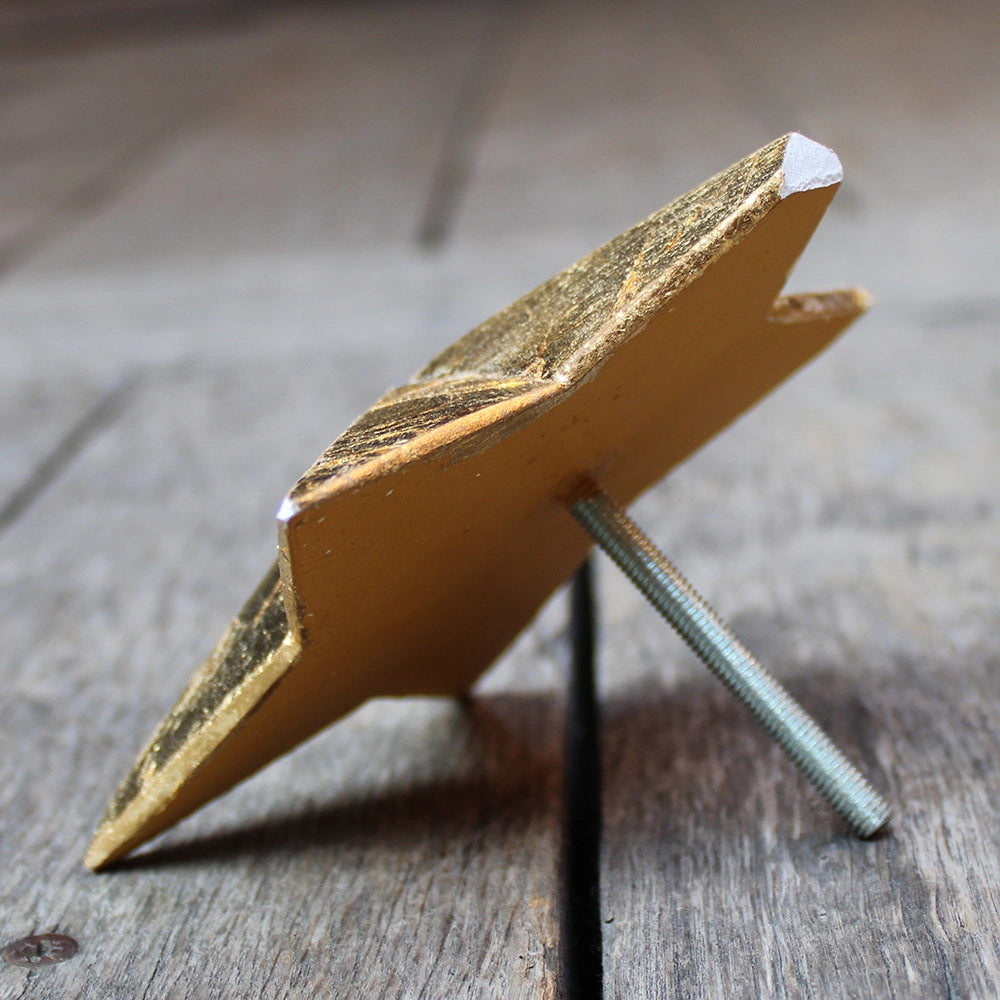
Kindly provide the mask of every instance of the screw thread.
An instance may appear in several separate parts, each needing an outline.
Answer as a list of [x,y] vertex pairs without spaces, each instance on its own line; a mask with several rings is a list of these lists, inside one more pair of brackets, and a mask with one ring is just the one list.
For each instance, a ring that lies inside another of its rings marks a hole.
[[640,529],[608,496],[598,491],[573,502],[569,508],[579,522],[730,691],[739,699],[860,837],[871,837],[888,823],[891,812],[888,804],[815,722],[753,656],[683,576]]

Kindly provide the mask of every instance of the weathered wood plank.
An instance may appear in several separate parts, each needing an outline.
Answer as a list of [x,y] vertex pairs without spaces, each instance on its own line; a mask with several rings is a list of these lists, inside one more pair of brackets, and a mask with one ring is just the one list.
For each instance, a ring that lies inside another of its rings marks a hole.
[[747,116],[721,79],[714,58],[688,24],[688,18],[671,5],[591,3],[585,17],[566,0],[533,5],[497,97],[456,227],[455,240],[472,244],[500,243],[509,253],[515,245],[522,254],[538,241],[549,251],[572,259],[621,230],[624,220],[640,219],[743,155],[793,128],[771,128]]
[[[837,353],[843,364],[818,366],[703,454],[641,506],[654,534],[720,606],[749,644],[898,805],[890,837],[867,844],[852,840],[749,720],[664,631],[655,639],[652,616],[622,593],[606,598],[614,616],[605,633],[606,772],[604,898],[609,993],[755,996],[940,995],[951,981],[958,995],[985,995],[998,974],[996,786],[989,762],[996,754],[998,683],[989,665],[997,656],[987,593],[1000,559],[993,537],[996,453],[994,404],[982,406],[997,368],[990,358],[993,325],[954,327],[944,348],[936,331],[878,325],[876,317]],[[894,375],[894,359],[905,350],[928,359],[925,375]],[[867,345],[878,336],[896,348],[882,357]],[[951,418],[938,422],[927,418],[927,401]]]
[[[878,5],[847,17],[833,9],[723,6],[711,23],[725,40],[721,76],[741,79],[748,112],[770,115],[780,92],[801,125],[829,138],[845,159],[847,208],[834,211],[797,281],[863,280],[883,301],[845,342],[642,501],[636,514],[763,660],[895,801],[898,814],[888,837],[867,844],[852,839],[776,750],[645,607],[604,566],[605,832],[603,883],[606,988],[610,996],[989,996],[1000,973],[996,817],[997,689],[993,600],[1000,562],[994,531],[997,457],[995,339],[1000,313],[984,293],[997,238],[991,215],[999,154],[979,123],[997,113],[997,71],[976,54],[995,45],[992,22],[979,10],[959,8],[940,21],[932,9]],[[941,64],[957,58],[968,68],[969,104],[949,87],[934,87]],[[967,133],[969,160],[946,166]],[[981,191],[982,210],[966,199]]]
[[[945,301],[987,294],[994,283],[992,263],[1000,252],[1000,208],[997,204],[995,170],[1000,158],[1000,138],[983,124],[996,119],[999,99],[995,52],[1000,36],[1000,10],[992,4],[960,3],[945,10],[930,2],[907,4],[884,0],[854,10],[811,4],[790,8],[778,2],[751,6],[723,0],[707,8],[701,29],[717,48],[719,74],[748,116],[773,128],[797,128],[835,147],[850,169],[824,240],[819,241],[802,272],[808,281],[830,281],[830,267],[844,246],[852,246],[852,263],[885,303],[908,302],[916,295]],[[862,220],[866,239],[855,239]]]
[[[270,34],[232,86],[216,94],[191,127],[165,137],[143,172],[117,193],[112,206],[36,252],[29,271],[132,269],[178,258],[208,262],[245,255],[268,259],[343,246],[355,257],[365,248],[414,243],[446,130],[448,105],[468,70],[469,50],[482,28],[484,12],[476,7],[449,3],[432,9],[397,3],[376,13],[348,6],[308,10],[272,20]],[[144,82],[166,103],[177,89],[169,76]],[[200,61],[188,72],[207,71]],[[202,62],[210,64],[211,52],[202,52]]]
[[468,188],[456,213],[453,232],[438,262],[445,308],[459,330],[470,327],[622,229],[783,132],[753,118],[719,75],[715,54],[689,23],[690,17],[672,5],[641,3],[590,3],[586,17],[564,0],[532,4],[517,35],[510,66],[497,88],[488,125],[483,131]]
[[0,174],[0,264],[6,272],[84,221],[152,167],[168,145],[194,123],[203,123],[214,106],[265,60],[277,40],[240,21],[226,33],[214,31],[119,38],[116,44],[101,44],[99,37],[47,53],[6,53],[0,72],[0,132],[3,136],[3,170]]
[[[120,175],[90,221],[45,230],[0,291],[2,322],[20,335],[2,344],[9,385],[77,379],[102,386],[129,369],[140,377],[122,418],[98,433],[0,541],[5,644],[0,858],[4,939],[58,927],[81,940],[77,959],[36,976],[6,965],[0,971],[0,993],[12,996],[216,996],[387,995],[546,996],[554,993],[561,753],[561,608],[489,677],[467,705],[418,701],[374,704],[223,801],[197,825],[181,827],[141,862],[103,881],[82,872],[79,854],[124,758],[160,714],[274,552],[273,504],[341,426],[458,333],[440,321],[441,301],[413,239],[456,82],[467,72],[466,32],[478,30],[482,12],[448,7],[420,13],[403,8],[297,13],[265,19],[244,82],[211,105],[220,127],[189,117],[153,151],[148,174]],[[60,157],[73,157],[74,137],[56,123],[34,162],[56,176]],[[54,82],[42,73],[37,87],[71,104],[74,68]],[[168,74],[151,99],[169,105],[181,83]],[[358,258],[355,236],[379,249],[379,258]],[[192,56],[188,74],[206,69]],[[338,257],[335,240],[352,244]]]
[[13,966],[0,969],[6,996],[188,996],[297,996],[331,988],[393,996],[460,991],[466,996],[551,995],[554,981],[561,713],[558,691],[560,615],[527,642],[468,704],[418,701],[374,704],[183,826],[127,869],[101,879],[82,872],[80,855],[103,798],[136,745],[181,684],[273,548],[273,481],[288,473],[284,453],[303,415],[331,393],[351,399],[354,389],[331,372],[287,371],[302,407],[265,406],[274,372],[263,368],[149,381],[136,391],[125,417],[92,442],[84,458],[36,502],[0,544],[6,649],[2,734],[4,834],[0,843],[5,938],[56,927],[81,941],[79,958],[32,980]]

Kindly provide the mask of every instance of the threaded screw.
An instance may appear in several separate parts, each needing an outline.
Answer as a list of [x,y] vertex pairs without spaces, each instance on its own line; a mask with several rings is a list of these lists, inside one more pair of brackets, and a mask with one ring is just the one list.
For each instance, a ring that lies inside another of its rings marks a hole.
[[631,519],[607,495],[597,489],[571,503],[569,509],[585,529],[737,699],[741,701],[849,825],[862,838],[871,837],[888,823],[891,813],[889,805],[805,711],[763,667],[690,584]]

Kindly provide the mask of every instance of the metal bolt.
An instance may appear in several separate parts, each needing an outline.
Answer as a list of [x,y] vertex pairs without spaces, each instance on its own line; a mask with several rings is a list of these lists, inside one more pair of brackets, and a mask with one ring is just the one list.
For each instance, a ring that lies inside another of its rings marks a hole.
[[607,495],[595,488],[569,505],[574,516],[710,669],[749,710],[860,837],[871,837],[889,822],[891,811],[886,801],[859,772],[814,721],[753,656],[679,572],[632,521]]
[[33,967],[66,961],[76,954],[78,947],[77,941],[70,936],[53,933],[47,933],[25,937],[7,944],[0,952],[0,957],[9,964],[24,967]]

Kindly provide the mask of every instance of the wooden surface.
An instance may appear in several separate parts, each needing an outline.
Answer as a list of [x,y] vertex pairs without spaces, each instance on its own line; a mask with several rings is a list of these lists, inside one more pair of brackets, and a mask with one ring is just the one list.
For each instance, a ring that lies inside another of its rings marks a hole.
[[464,705],[433,701],[375,703],[180,826],[124,870],[94,877],[79,860],[108,792],[274,554],[274,506],[298,473],[359,411],[467,329],[576,257],[774,135],[796,128],[836,148],[847,181],[790,287],[797,290],[863,282],[878,298],[873,312],[840,345],[637,504],[634,513],[762,658],[894,799],[898,815],[888,838],[857,843],[610,567],[599,562],[604,786],[601,904],[606,995],[719,997],[993,996],[1000,971],[997,545],[1000,379],[995,261],[1000,257],[999,18],[990,4],[744,5],[718,0],[692,11],[667,5],[526,3],[511,9],[446,3],[226,8],[209,17],[55,24],[2,47],[0,66],[0,629],[0,904],[2,941],[51,930],[81,942],[74,959],[34,971],[0,966],[0,997],[548,996],[566,981],[560,958],[563,734],[567,614],[559,599]]

